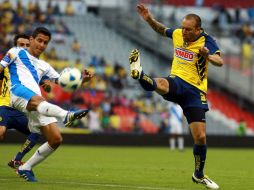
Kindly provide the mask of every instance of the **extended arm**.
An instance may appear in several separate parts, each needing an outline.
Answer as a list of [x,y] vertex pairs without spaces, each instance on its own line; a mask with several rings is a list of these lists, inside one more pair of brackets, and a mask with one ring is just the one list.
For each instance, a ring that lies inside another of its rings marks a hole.
[[151,13],[146,6],[142,4],[138,4],[137,6],[137,10],[140,15],[141,16],[142,16],[145,21],[153,28],[153,30],[160,34],[164,36],[166,36],[166,33],[167,27],[166,27],[162,24],[153,18],[152,14]]
[[207,59],[208,59],[209,62],[216,66],[220,66],[219,67],[223,66],[224,62],[220,55],[216,54],[212,55],[209,55]]

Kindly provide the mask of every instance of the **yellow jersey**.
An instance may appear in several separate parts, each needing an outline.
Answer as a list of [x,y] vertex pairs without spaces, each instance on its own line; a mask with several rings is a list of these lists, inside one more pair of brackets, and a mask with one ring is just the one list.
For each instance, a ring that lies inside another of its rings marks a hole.
[[188,83],[196,87],[205,93],[207,92],[207,86],[208,64],[208,60],[203,58],[199,53],[199,48],[206,46],[209,50],[209,54],[220,54],[220,51],[214,39],[204,32],[203,31],[197,40],[188,44],[184,44],[182,33],[182,29],[179,28],[175,29],[170,28],[166,30],[167,37],[172,38],[173,42],[174,52],[174,56],[170,76],[177,76]]
[[6,67],[2,73],[0,75],[0,80],[2,80],[2,83],[0,95],[0,106],[10,106],[10,77],[8,67]]

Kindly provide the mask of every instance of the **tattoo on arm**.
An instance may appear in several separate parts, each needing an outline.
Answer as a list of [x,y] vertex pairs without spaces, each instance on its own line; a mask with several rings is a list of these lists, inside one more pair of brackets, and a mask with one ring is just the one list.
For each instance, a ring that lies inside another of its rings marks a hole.
[[164,26],[164,25],[152,18],[150,19],[147,20],[147,21],[149,24],[153,29],[155,31],[160,34],[164,36],[166,36],[166,31],[167,27]]

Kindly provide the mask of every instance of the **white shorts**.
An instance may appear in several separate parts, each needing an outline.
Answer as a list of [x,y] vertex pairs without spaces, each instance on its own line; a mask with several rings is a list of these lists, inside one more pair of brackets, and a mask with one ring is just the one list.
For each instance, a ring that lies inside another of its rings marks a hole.
[[28,118],[28,127],[31,132],[36,133],[40,133],[40,128],[43,126],[45,126],[49,124],[57,122],[57,119],[54,117],[44,116],[46,115],[41,114],[37,111],[32,111],[30,112],[26,112],[26,114]]
[[45,126],[49,124],[57,122],[57,119],[54,117],[44,116],[46,115],[41,114],[37,111],[34,111],[28,112],[26,109],[28,102],[33,96],[37,95],[41,95],[40,93],[36,93],[31,90],[28,88],[22,85],[15,85],[11,90],[11,101],[12,107],[26,114],[28,119],[28,127],[31,132],[36,133],[40,133],[40,127]]

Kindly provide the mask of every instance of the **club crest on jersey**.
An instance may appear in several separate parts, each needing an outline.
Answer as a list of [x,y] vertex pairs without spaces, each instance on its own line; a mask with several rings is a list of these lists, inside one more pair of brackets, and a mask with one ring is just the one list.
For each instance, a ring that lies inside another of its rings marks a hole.
[[193,61],[194,57],[194,53],[189,51],[187,51],[183,49],[179,48],[175,48],[175,56],[179,58],[183,59],[187,61]]

